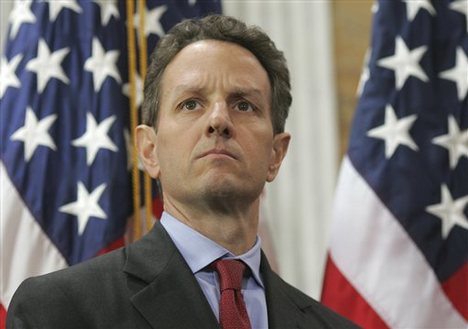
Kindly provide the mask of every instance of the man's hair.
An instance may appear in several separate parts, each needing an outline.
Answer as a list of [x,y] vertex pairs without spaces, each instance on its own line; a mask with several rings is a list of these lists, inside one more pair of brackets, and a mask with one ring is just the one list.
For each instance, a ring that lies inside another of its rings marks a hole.
[[275,134],[283,132],[292,99],[290,92],[290,81],[288,68],[283,53],[277,49],[273,41],[260,28],[253,26],[248,26],[244,23],[234,18],[220,15],[211,15],[201,19],[191,19],[185,20],[173,27],[165,36],[161,38],[151,56],[151,60],[145,80],[143,110],[143,123],[157,128],[157,124],[161,93],[161,83],[164,72],[167,66],[182,49],[192,43],[202,40],[216,40],[234,43],[250,51],[259,61],[268,74],[271,87],[271,112],[273,129]]

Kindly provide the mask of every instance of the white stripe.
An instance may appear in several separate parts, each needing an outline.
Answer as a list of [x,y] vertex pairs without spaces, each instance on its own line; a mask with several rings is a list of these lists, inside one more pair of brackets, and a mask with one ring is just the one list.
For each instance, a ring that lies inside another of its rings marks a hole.
[[433,271],[413,241],[352,165],[348,158],[344,158],[336,195],[331,254],[335,263],[351,283],[389,326],[395,328],[467,328],[467,323],[454,308],[442,290]]
[[39,275],[67,267],[67,263],[63,257],[53,244],[44,233],[25,206],[23,201],[11,181],[2,162],[0,162],[0,239],[1,243],[0,248],[0,302],[7,308],[15,290],[23,280],[29,277]]

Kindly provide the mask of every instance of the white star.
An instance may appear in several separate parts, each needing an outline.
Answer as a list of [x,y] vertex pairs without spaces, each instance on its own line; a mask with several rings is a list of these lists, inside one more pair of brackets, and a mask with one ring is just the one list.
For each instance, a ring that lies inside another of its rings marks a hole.
[[[149,11],[146,9],[144,29],[144,33],[147,37],[151,34],[155,34],[160,37],[164,36],[165,32],[160,21],[162,15],[168,10],[167,5],[162,5],[155,8]],[[138,31],[140,26],[140,18],[139,13],[136,13],[134,17],[134,26]]]
[[417,117],[417,115],[411,115],[398,120],[392,105],[387,105],[385,111],[385,123],[382,125],[368,131],[367,135],[374,138],[383,139],[385,142],[385,154],[387,159],[392,156],[399,145],[405,145],[417,152],[418,148],[411,137],[409,131]]
[[94,90],[98,92],[107,76],[113,77],[117,82],[121,82],[121,78],[117,66],[117,62],[120,52],[117,50],[111,50],[105,53],[101,44],[98,39],[94,36],[92,44],[92,55],[86,61],[84,65],[85,70],[93,73]]
[[467,32],[468,32],[468,1],[466,0],[458,0],[453,2],[449,4],[450,9],[461,13],[465,15]]
[[119,18],[119,12],[117,7],[116,0],[94,0],[95,3],[100,6],[101,20],[101,25],[106,26],[112,17]]
[[82,235],[89,221],[90,217],[93,217],[103,219],[107,219],[107,215],[99,205],[98,203],[100,198],[102,194],[106,188],[106,184],[102,184],[95,189],[90,194],[82,182],[78,182],[78,191],[77,200],[74,202],[66,204],[60,207],[59,211],[73,215],[77,217],[78,221],[78,231],[79,235]]
[[459,159],[463,156],[468,157],[468,129],[461,132],[459,127],[455,118],[451,115],[448,119],[448,133],[437,137],[432,140],[433,143],[443,147],[447,149],[449,153],[450,168],[453,169],[457,166]]
[[457,87],[458,98],[461,102],[465,98],[468,90],[468,58],[461,47],[458,47],[456,53],[456,62],[454,67],[448,70],[441,72],[439,75],[440,78],[450,80],[456,83]]
[[464,214],[464,209],[468,203],[468,195],[460,198],[456,200],[453,200],[452,196],[447,186],[444,183],[441,187],[441,202],[438,204],[431,205],[426,208],[427,212],[437,217],[441,220],[442,228],[442,236],[445,240],[454,226],[457,225],[467,230],[468,230],[468,218]]
[[404,0],[406,3],[407,17],[409,21],[412,21],[416,16],[420,9],[425,9],[433,16],[437,13],[429,0]]
[[86,147],[87,155],[87,165],[90,166],[93,162],[95,158],[97,153],[101,148],[110,150],[115,152],[119,150],[116,145],[112,141],[107,134],[116,117],[115,115],[109,117],[103,120],[98,126],[95,119],[91,113],[87,113],[87,125],[86,132],[80,137],[72,141],[72,145],[79,147]]
[[52,53],[51,52],[46,42],[42,38],[38,45],[38,50],[37,57],[30,60],[26,65],[26,69],[37,74],[37,90],[41,94],[48,82],[52,78],[56,78],[67,84],[69,83],[69,79],[65,74],[61,66],[61,63],[70,50],[69,48],[63,48]]
[[15,72],[17,68],[23,57],[24,56],[20,54],[18,54],[8,62],[6,58],[2,56],[0,59],[0,99],[2,98],[7,88],[10,87],[19,88],[21,85],[21,83],[17,76]]
[[194,6],[195,5],[197,0],[189,0],[189,4],[190,6]]
[[427,46],[422,46],[410,51],[407,47],[403,39],[398,35],[395,42],[395,52],[392,56],[381,59],[377,62],[379,66],[387,68],[395,71],[395,80],[397,89],[401,89],[409,76],[414,76],[427,83],[428,78],[418,63],[427,50]]
[[30,160],[38,146],[42,145],[51,148],[52,150],[56,150],[56,146],[48,131],[57,118],[57,114],[52,114],[43,118],[39,122],[32,108],[28,107],[26,113],[24,126],[21,127],[11,135],[11,140],[24,142],[24,157],[26,161]]
[[55,20],[61,11],[62,9],[67,8],[76,12],[77,13],[82,13],[82,9],[76,2],[76,0],[55,0],[51,1],[48,1],[49,7],[49,14],[50,20],[51,22]]
[[[136,107],[140,107],[143,101],[143,82],[139,75],[137,73],[135,78],[136,82]],[[130,98],[131,93],[130,86],[130,82],[129,82],[125,84],[124,85],[122,91],[124,95],[125,95]]]
[[32,12],[30,7],[33,0],[24,0],[22,1],[16,1],[13,9],[10,14],[9,19],[11,24],[10,35],[10,39],[15,38],[19,30],[20,26],[24,23],[36,23],[36,18]]

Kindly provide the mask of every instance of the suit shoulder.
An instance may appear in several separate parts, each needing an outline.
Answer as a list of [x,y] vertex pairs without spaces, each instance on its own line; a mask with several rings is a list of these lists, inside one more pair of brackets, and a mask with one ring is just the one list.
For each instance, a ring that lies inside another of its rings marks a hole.
[[23,281],[15,293],[8,308],[7,319],[7,328],[63,328],[65,323],[70,328],[87,327],[86,323],[88,319],[86,314],[101,313],[106,311],[105,306],[102,300],[112,300],[116,298],[128,299],[124,274],[122,270],[125,263],[125,249],[122,248],[68,268],[40,276],[29,278]]
[[[87,296],[86,301],[94,305],[93,299],[98,300],[100,296],[110,293],[115,293],[115,283],[121,280],[119,276],[123,275],[122,268],[125,262],[125,249],[119,249],[109,253],[70,267],[44,275],[29,278],[22,282],[14,294],[8,309],[7,328],[22,328],[23,326],[13,322],[22,321],[29,321],[28,318],[34,317],[34,323],[41,323],[43,317],[48,317],[49,321],[53,321],[53,317],[68,313],[70,317],[78,314],[72,310],[70,304],[75,306],[83,304],[83,296]],[[51,315],[50,310],[62,310]]]
[[32,278],[33,281],[37,280],[37,284],[42,284],[46,286],[52,284],[57,286],[66,285],[67,289],[73,288],[75,286],[80,289],[86,288],[86,286],[99,288],[104,282],[108,282],[116,279],[118,275],[122,275],[122,269],[125,263],[125,248],[120,248],[108,253],[58,271],[43,275],[38,277]]
[[323,324],[325,328],[359,329],[360,327],[319,302],[288,283],[275,274],[276,279],[278,280],[277,283],[295,304],[306,314],[312,315],[314,318],[318,318]]
[[54,278],[56,274],[52,273],[50,274],[28,278],[22,282],[15,292],[11,301],[8,307],[6,322],[6,329],[21,328],[46,328],[59,327],[65,323],[62,318],[64,314],[67,314],[67,319],[73,323],[78,323],[82,321],[76,318],[77,314],[71,307],[73,304],[67,296],[67,291],[60,287],[65,286],[57,282]]

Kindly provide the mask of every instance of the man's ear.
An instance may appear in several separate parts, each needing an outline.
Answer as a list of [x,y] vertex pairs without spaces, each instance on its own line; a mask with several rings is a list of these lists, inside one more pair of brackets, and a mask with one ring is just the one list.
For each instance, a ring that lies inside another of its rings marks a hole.
[[156,134],[153,128],[149,126],[145,125],[139,125],[136,129],[136,139],[135,143],[138,151],[139,157],[145,168],[148,174],[153,178],[158,178],[160,173],[160,169],[159,162],[156,151],[157,146],[156,143]]
[[289,144],[291,137],[289,133],[277,133],[274,137],[270,163],[268,170],[267,177],[267,182],[273,181],[277,175],[282,162],[287,152]]

